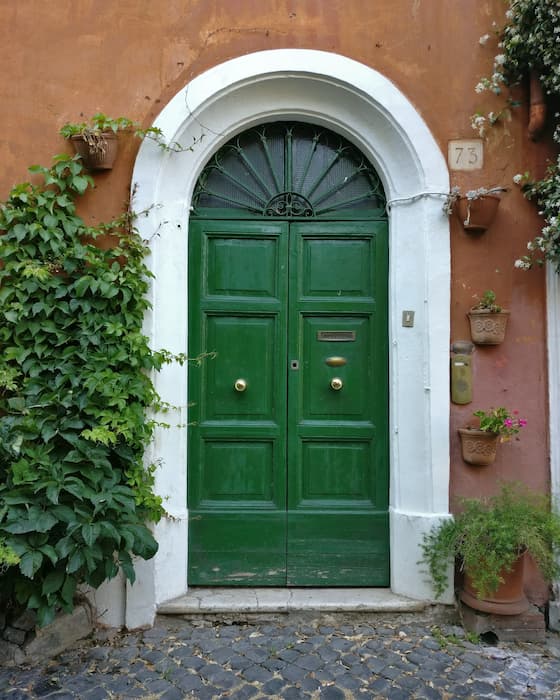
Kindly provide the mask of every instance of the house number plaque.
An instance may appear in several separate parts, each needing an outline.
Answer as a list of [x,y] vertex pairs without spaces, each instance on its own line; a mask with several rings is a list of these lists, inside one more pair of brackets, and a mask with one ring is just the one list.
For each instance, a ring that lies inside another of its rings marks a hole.
[[448,142],[448,165],[451,170],[460,171],[468,171],[483,169],[483,143],[481,139],[474,139],[470,140],[464,139],[452,140]]
[[317,331],[317,340],[323,342],[354,342],[356,339],[356,335],[355,331],[323,331]]

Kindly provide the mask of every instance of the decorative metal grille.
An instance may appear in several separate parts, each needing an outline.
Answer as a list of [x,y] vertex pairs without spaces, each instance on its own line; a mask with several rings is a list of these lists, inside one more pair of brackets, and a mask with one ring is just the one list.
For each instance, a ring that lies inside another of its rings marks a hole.
[[204,209],[230,209],[253,215],[288,217],[306,217],[329,216],[341,210],[363,212],[371,210],[385,210],[386,199],[377,173],[356,147],[336,133],[307,124],[282,122],[259,126],[236,136],[218,151],[207,164],[198,181],[193,198],[194,214]]

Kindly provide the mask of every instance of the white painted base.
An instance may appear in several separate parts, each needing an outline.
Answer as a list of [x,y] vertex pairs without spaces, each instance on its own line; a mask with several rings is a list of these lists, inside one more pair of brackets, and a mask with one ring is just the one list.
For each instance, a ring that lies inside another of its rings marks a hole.
[[121,571],[116,577],[103,583],[100,587],[95,590],[91,589],[87,592],[87,596],[96,612],[96,621],[99,626],[107,627],[122,628],[125,624],[126,596],[126,588],[124,576]]
[[449,564],[447,575],[448,581],[448,587],[444,595],[437,599],[430,580],[423,563],[419,563],[422,556],[421,546],[424,534],[450,517],[449,514],[425,514],[411,513],[390,509],[390,547],[396,549],[400,552],[399,556],[393,558],[393,567],[391,571],[391,589],[393,593],[424,601],[432,601],[445,604],[452,604],[454,600],[453,589],[453,564]]

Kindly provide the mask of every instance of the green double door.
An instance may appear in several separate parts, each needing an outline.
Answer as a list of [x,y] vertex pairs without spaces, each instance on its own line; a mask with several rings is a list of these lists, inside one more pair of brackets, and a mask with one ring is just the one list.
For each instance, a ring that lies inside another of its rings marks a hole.
[[388,586],[389,582],[388,474],[387,221],[320,222],[256,221],[198,221],[191,222],[189,261],[189,345],[191,357],[203,351],[216,351],[216,357],[189,368],[189,452],[188,456],[189,578],[190,585],[258,586]]

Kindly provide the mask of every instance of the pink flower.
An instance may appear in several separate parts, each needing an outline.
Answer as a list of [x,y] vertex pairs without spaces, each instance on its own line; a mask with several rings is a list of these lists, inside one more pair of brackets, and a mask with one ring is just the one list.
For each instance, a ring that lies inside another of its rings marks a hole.
[[513,413],[514,415],[518,415],[519,411],[518,410],[514,410]]
[[526,426],[527,424],[527,420],[523,419],[519,419],[519,426],[522,427]]
[[513,423],[512,419],[508,419],[510,418],[504,420],[504,424],[507,428],[511,428],[513,427]]

